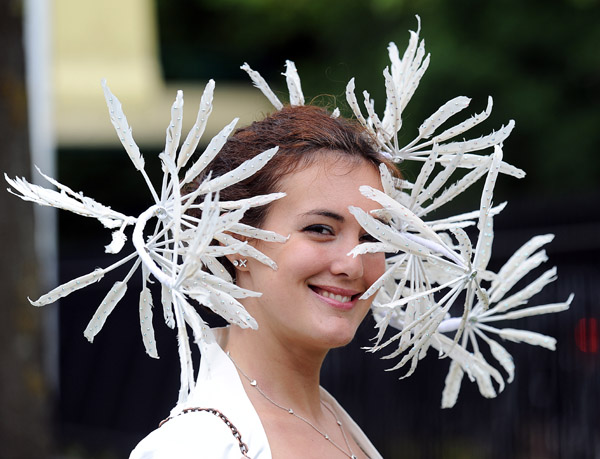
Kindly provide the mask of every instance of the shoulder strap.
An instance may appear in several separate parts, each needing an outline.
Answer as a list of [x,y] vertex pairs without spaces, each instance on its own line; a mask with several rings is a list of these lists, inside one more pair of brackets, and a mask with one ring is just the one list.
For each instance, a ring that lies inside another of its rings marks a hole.
[[[214,415],[223,421],[230,429],[234,437],[238,442],[240,450],[242,454],[242,458],[249,458],[248,454],[248,447],[242,440],[241,435],[239,431],[223,413],[216,409],[212,408],[193,407],[191,408],[187,408],[181,411],[177,416],[187,413],[192,412],[201,412],[203,411],[208,412]],[[168,421],[173,417],[168,417],[159,423],[159,428]]]

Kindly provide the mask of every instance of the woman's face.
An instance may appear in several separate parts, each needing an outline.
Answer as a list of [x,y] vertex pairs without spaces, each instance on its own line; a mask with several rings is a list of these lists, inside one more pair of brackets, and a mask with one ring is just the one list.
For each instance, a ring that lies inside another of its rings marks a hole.
[[284,177],[279,187],[287,196],[271,204],[262,228],[290,237],[285,244],[257,241],[255,246],[278,264],[276,271],[254,260],[248,260],[248,269],[237,273],[238,284],[243,287],[262,292],[262,296],[244,301],[250,313],[256,318],[262,335],[291,345],[323,350],[341,346],[352,340],[357,328],[368,311],[371,301],[358,299],[384,271],[385,258],[383,254],[370,254],[353,257],[347,255],[357,244],[372,240],[349,212],[348,205],[357,206],[368,212],[379,207],[376,203],[362,196],[358,188],[364,184],[382,190],[378,169],[366,162],[355,163],[347,160],[335,153],[323,153],[311,166]]

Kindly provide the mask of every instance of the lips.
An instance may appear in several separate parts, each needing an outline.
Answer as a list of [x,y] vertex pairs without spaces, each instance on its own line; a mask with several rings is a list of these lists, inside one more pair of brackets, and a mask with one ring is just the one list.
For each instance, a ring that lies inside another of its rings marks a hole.
[[318,294],[327,298],[328,298],[341,302],[345,303],[351,301],[352,296],[344,296],[337,294],[332,293],[325,290],[316,290]]
[[356,299],[360,296],[361,292],[354,291],[340,288],[327,286],[328,287],[320,286],[309,286],[319,296],[326,299],[328,303],[334,305],[332,306],[352,307]]

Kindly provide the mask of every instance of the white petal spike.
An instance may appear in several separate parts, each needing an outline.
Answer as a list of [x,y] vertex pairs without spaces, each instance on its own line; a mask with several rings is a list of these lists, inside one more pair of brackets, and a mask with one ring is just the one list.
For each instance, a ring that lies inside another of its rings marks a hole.
[[446,189],[443,193],[433,200],[433,202],[423,210],[422,215],[428,214],[432,211],[451,201],[457,196],[465,191],[485,174],[487,170],[487,164],[483,164],[471,171],[459,180]]
[[213,137],[201,156],[187,171],[181,185],[183,185],[190,182],[198,176],[214,158],[218,153],[234,129],[240,118],[235,118],[232,122],[222,129],[217,135]]
[[199,188],[204,192],[215,192],[241,181],[249,177],[259,170],[275,155],[278,150],[278,147],[273,147],[256,156],[256,157],[246,161],[235,169],[223,175],[210,180],[201,184]]
[[[514,253],[499,271],[498,274],[499,279],[503,279],[513,274],[515,270],[519,269],[526,258],[543,246],[551,242],[554,238],[554,234],[548,234],[536,236],[531,239]],[[493,283],[491,288],[495,288],[495,284]]]
[[538,293],[547,285],[555,280],[556,280],[556,267],[548,270],[527,286],[518,292],[505,299],[501,300],[496,306],[483,315],[488,315],[495,314],[506,311],[524,304],[533,296]]
[[483,150],[497,145],[501,145],[504,140],[509,136],[513,129],[515,124],[513,120],[510,120],[506,126],[503,126],[497,131],[482,137],[465,141],[453,142],[440,145],[440,154],[455,153],[460,151],[469,152]]
[[[429,53],[423,60],[424,50],[424,41],[421,41],[418,50],[417,56],[415,60],[414,68],[414,72],[412,75],[410,80],[406,86],[406,92],[403,96],[402,101],[402,109],[404,110],[414,94],[423,76],[429,65],[430,59]],[[419,66],[417,69],[417,64]]]
[[40,186],[32,184],[21,178],[11,179],[5,174],[6,181],[12,186],[15,191],[8,189],[9,192],[24,200],[34,202],[41,205],[49,206],[69,211],[84,216],[98,219],[105,227],[112,228],[120,227],[124,223],[131,224],[136,220],[116,211],[80,194],[75,193],[67,187],[53,180],[52,183],[58,186],[61,192],[44,188]]
[[[366,186],[361,186],[359,189],[364,196],[379,203],[387,209],[394,211],[395,215],[399,216],[403,223],[413,230],[417,231],[427,239],[430,239],[445,247],[446,245],[442,239],[427,225],[416,215],[408,208],[376,189]],[[450,251],[446,246],[446,250]]]
[[191,129],[181,147],[177,160],[177,166],[179,169],[185,166],[195,151],[201,139],[206,127],[208,119],[212,111],[212,103],[215,85],[215,81],[211,79],[207,84],[202,95],[196,121],[194,125]]
[[485,120],[490,116],[492,109],[493,105],[493,101],[491,97],[488,97],[488,104],[485,111],[477,114],[465,121],[444,131],[433,139],[434,143],[441,143],[449,139],[457,136],[467,131]]
[[54,302],[61,298],[65,297],[71,293],[86,287],[93,283],[98,282],[103,278],[105,271],[99,268],[90,273],[79,277],[61,285],[46,294],[41,296],[38,300],[34,301],[29,300],[32,305],[37,306],[43,306]]
[[489,210],[491,207],[494,187],[498,176],[503,154],[501,148],[495,145],[495,149],[487,176],[485,182],[480,204],[480,214],[479,219],[478,228],[481,232],[489,215]]
[[385,194],[393,197],[396,192],[394,181],[391,173],[387,165],[381,164],[379,167],[382,184],[383,189]]
[[504,314],[493,315],[479,319],[480,322],[485,323],[504,320],[512,320],[539,315],[561,312],[569,309],[571,303],[573,299],[573,294],[571,294],[566,302],[550,304],[539,306],[537,306],[521,309]]
[[127,238],[124,233],[125,225],[119,230],[114,231],[112,234],[112,240],[110,244],[104,248],[106,253],[115,254],[119,253],[124,246],[125,242],[126,242]]
[[419,139],[424,138],[426,139],[432,136],[437,129],[450,118],[464,109],[468,107],[471,99],[463,96],[459,96],[447,102],[443,105],[427,119],[423,122],[419,128]]
[[286,80],[290,96],[290,105],[295,106],[302,106],[305,102],[304,97],[302,91],[300,79],[295,65],[293,61],[287,60],[286,63],[286,72],[284,73]]
[[492,284],[492,288],[490,289],[491,297],[491,301],[496,302],[501,301],[508,292],[525,276],[532,270],[536,268],[548,260],[548,258],[544,250],[532,254],[529,258],[523,259],[518,268],[507,275],[502,275],[499,273],[496,281]]
[[364,104],[366,109],[369,116],[369,124],[382,138],[383,142],[389,141],[391,134],[386,133],[381,121],[375,111],[374,105],[374,101],[370,97],[369,93],[367,91],[363,91],[364,100]]
[[187,398],[191,390],[194,386],[193,366],[190,346],[184,314],[184,308],[186,303],[185,299],[174,290],[173,301],[173,307],[175,315],[175,320],[177,328],[178,352],[180,363],[180,388],[178,400],[178,404],[184,402]]
[[456,405],[461,385],[464,374],[464,372],[460,365],[456,360],[452,360],[449,371],[445,380],[445,386],[443,390],[441,408],[450,408]]
[[[473,373],[475,377],[479,390],[482,395],[487,398],[493,398],[497,395],[492,383],[492,376],[490,372],[484,370],[478,366],[473,367]],[[483,360],[487,364],[480,353],[474,354],[477,359]]]
[[348,83],[346,87],[346,98],[350,107],[353,111],[354,115],[363,127],[369,128],[368,124],[365,119],[362,113],[355,94],[355,85],[354,78],[351,78]]
[[140,295],[139,302],[140,323],[142,335],[142,337],[146,352],[150,357],[158,359],[159,358],[156,345],[154,330],[152,323],[153,314],[152,313],[152,295],[147,285],[144,285]]
[[[453,160],[447,164],[441,172],[437,174],[424,191],[415,196],[415,205],[421,206],[426,202],[432,200],[435,195],[448,180],[457,168],[461,161],[463,156],[462,152],[461,152],[454,156]],[[436,147],[434,145],[432,154],[428,158],[434,157],[437,161],[438,155]]]
[[504,339],[515,342],[524,342],[531,345],[535,345],[544,347],[550,350],[555,350],[556,346],[556,339],[552,337],[531,331],[513,329],[511,328],[505,328],[498,331],[499,336]]
[[231,225],[229,229],[230,231],[239,235],[270,242],[275,242],[284,243],[288,240],[288,236],[283,236],[277,233],[271,231],[259,229],[240,223],[236,223],[238,224]]
[[171,120],[166,130],[165,154],[173,161],[175,161],[175,156],[181,139],[181,135],[183,114],[183,93],[180,89],[177,93],[176,98],[171,109]]
[[220,201],[220,207],[225,210],[235,209],[244,207],[248,208],[267,205],[278,199],[280,199],[286,195],[285,193],[278,192],[280,193],[273,193],[266,195],[262,195],[246,199],[242,199],[235,201]]
[[421,168],[420,172],[414,184],[413,188],[411,192],[411,197],[410,201],[409,208],[413,209],[419,198],[426,183],[433,171],[435,166],[438,154],[434,146],[433,153],[429,156]]
[[386,106],[386,116],[384,116],[383,126],[385,131],[390,133],[395,136],[402,126],[402,115],[401,94],[399,88],[396,86],[393,78],[389,71],[389,67],[386,67],[383,72],[385,83],[386,95],[387,99]]
[[241,69],[247,72],[251,79],[255,87],[261,90],[271,103],[277,110],[281,110],[283,106],[282,102],[280,101],[264,79],[259,73],[251,69],[247,63],[241,66]]
[[106,80],[102,80],[102,86],[109,111],[111,121],[116,131],[121,142],[137,170],[142,171],[144,168],[144,160],[139,149],[132,136],[132,131],[128,124],[120,102],[111,92],[106,84]]
[[175,320],[173,310],[173,300],[171,290],[167,285],[161,283],[161,303],[163,307],[164,320],[168,327],[172,329],[175,328]]
[[118,281],[113,286],[109,292],[102,301],[99,307],[86,328],[83,335],[92,343],[94,338],[102,328],[107,318],[121,299],[122,299],[126,292],[127,288],[127,282]]
[[490,339],[486,340],[490,347],[490,350],[493,356],[501,365],[507,373],[508,377],[507,382],[510,383],[514,380],[515,367],[513,359],[510,353],[502,346],[497,342]]

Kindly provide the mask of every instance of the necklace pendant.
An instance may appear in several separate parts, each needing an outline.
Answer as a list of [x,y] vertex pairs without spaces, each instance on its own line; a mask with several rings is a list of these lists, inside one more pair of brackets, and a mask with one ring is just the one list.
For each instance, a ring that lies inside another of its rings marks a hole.
[[291,408],[288,409],[289,414],[292,414],[293,416],[294,412],[292,408]]
[[256,387],[257,385],[257,381],[255,380],[251,380],[250,382],[251,386]]

